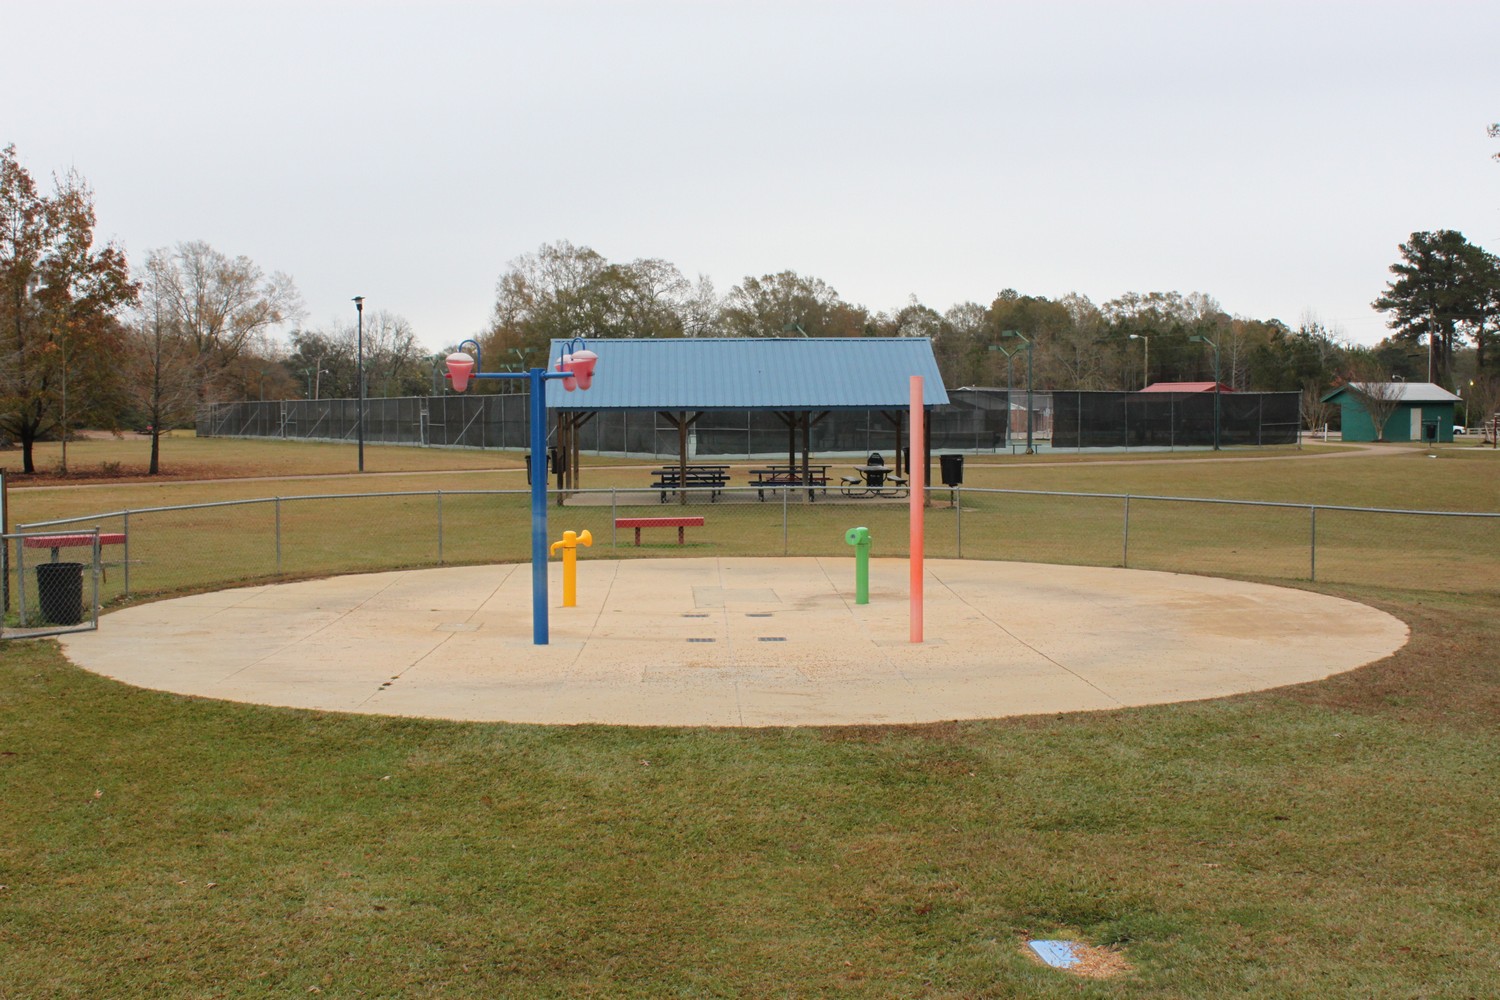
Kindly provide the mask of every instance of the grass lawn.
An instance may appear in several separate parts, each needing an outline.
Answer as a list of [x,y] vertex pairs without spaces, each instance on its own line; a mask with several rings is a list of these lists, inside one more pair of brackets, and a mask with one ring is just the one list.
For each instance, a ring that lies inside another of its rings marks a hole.
[[[49,641],[0,644],[0,996],[263,996],[268,995],[558,997],[1493,997],[1500,979],[1500,798],[1500,591],[1486,586],[1466,594],[1348,585],[1330,591],[1384,608],[1411,624],[1411,644],[1384,662],[1316,684],[1208,702],[1108,712],[928,726],[735,731],[459,724],[267,709],[139,691],[72,668]],[[1496,510],[1498,463],[1485,456],[1392,455],[1211,462],[1002,463],[974,474],[1027,488],[1313,500],[1342,487],[1376,505]],[[13,521],[131,507],[137,489],[191,503],[201,489],[245,490],[240,496],[342,491],[351,478],[303,484],[113,485],[13,491]],[[1020,950],[1025,937],[1068,937],[1121,948],[1133,969],[1117,980],[1083,981],[1033,963]],[[779,518],[757,504],[723,523],[721,544],[780,550]],[[406,558],[368,521],[354,524],[374,556]],[[485,475],[415,468],[416,490]],[[455,500],[444,517],[480,526],[493,509]],[[842,525],[830,507],[827,524],[789,541],[798,548]],[[595,474],[639,484],[640,469],[600,467]],[[304,515],[321,531],[340,516],[333,505]],[[512,554],[503,539],[486,538],[483,558]]]
[[[0,996],[228,996],[307,995],[574,997],[1491,997],[1500,953],[1500,863],[1492,839],[1500,819],[1500,673],[1495,599],[1354,591],[1412,623],[1413,643],[1383,663],[1314,685],[1212,702],[1090,714],[918,727],[728,731],[455,724],[274,710],[139,691],[71,668],[48,642],[7,645],[0,665],[0,950],[7,955]],[[1026,935],[1121,946],[1133,970],[1118,980],[1084,982],[1034,964],[1019,950]]]

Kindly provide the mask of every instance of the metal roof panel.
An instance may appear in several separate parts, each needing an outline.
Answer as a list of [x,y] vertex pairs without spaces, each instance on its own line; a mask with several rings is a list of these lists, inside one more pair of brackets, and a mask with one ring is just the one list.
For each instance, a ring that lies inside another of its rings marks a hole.
[[[830,409],[893,409],[909,406],[911,375],[923,376],[925,405],[946,405],[949,401],[928,338],[689,338],[654,340],[590,340],[587,346],[600,356],[591,390],[567,392],[557,380],[547,381],[547,403],[550,408],[577,411],[612,410],[693,411],[719,409],[819,410]],[[552,341],[553,366],[569,341]]]

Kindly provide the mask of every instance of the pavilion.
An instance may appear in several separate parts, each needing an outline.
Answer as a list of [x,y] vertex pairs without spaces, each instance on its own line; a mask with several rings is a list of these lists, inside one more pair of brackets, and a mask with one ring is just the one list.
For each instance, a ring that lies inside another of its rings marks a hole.
[[[558,380],[546,383],[546,404],[556,420],[557,444],[565,457],[564,489],[579,489],[579,430],[600,411],[656,412],[679,431],[678,461],[686,479],[689,429],[703,413],[718,410],[773,411],[787,430],[788,466],[801,465],[805,480],[810,462],[811,428],[834,410],[878,411],[892,424],[896,442],[896,475],[903,474],[911,375],[923,376],[925,411],[950,402],[928,338],[685,338],[589,340],[586,345],[598,355],[597,373],[590,390],[569,392]],[[930,421],[926,421],[921,459],[930,467]],[[549,357],[556,358],[566,351],[569,341],[554,340]]]

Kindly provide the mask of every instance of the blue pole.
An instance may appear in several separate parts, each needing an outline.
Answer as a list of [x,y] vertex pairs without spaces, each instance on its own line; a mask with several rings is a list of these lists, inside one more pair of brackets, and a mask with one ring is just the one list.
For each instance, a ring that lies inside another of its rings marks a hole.
[[476,341],[464,340],[458,347],[473,346],[476,369],[468,376],[472,379],[528,379],[530,391],[530,447],[532,526],[533,639],[535,645],[548,645],[549,638],[547,565],[550,553],[548,543],[546,440],[547,436],[546,381],[573,377],[571,372],[549,371],[544,368],[531,368],[528,372],[486,373],[479,370],[480,349]]
[[535,645],[547,645],[549,641],[548,596],[548,548],[547,505],[546,416],[544,368],[533,368],[529,370],[530,392],[530,427],[532,531],[533,628]]

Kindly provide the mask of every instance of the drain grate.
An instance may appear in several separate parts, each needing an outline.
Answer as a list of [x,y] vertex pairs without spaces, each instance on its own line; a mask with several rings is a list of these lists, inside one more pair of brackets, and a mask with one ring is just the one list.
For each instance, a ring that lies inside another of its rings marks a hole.
[[768,612],[761,612],[757,613],[746,613],[746,617],[751,618],[770,618],[774,616],[774,613]]
[[712,643],[716,642],[716,638],[710,638],[690,637],[685,640],[689,643]]
[[711,617],[706,613],[683,613],[682,618],[704,619]]
[[785,642],[787,637],[777,636],[763,636],[757,637],[757,641],[762,642]]

